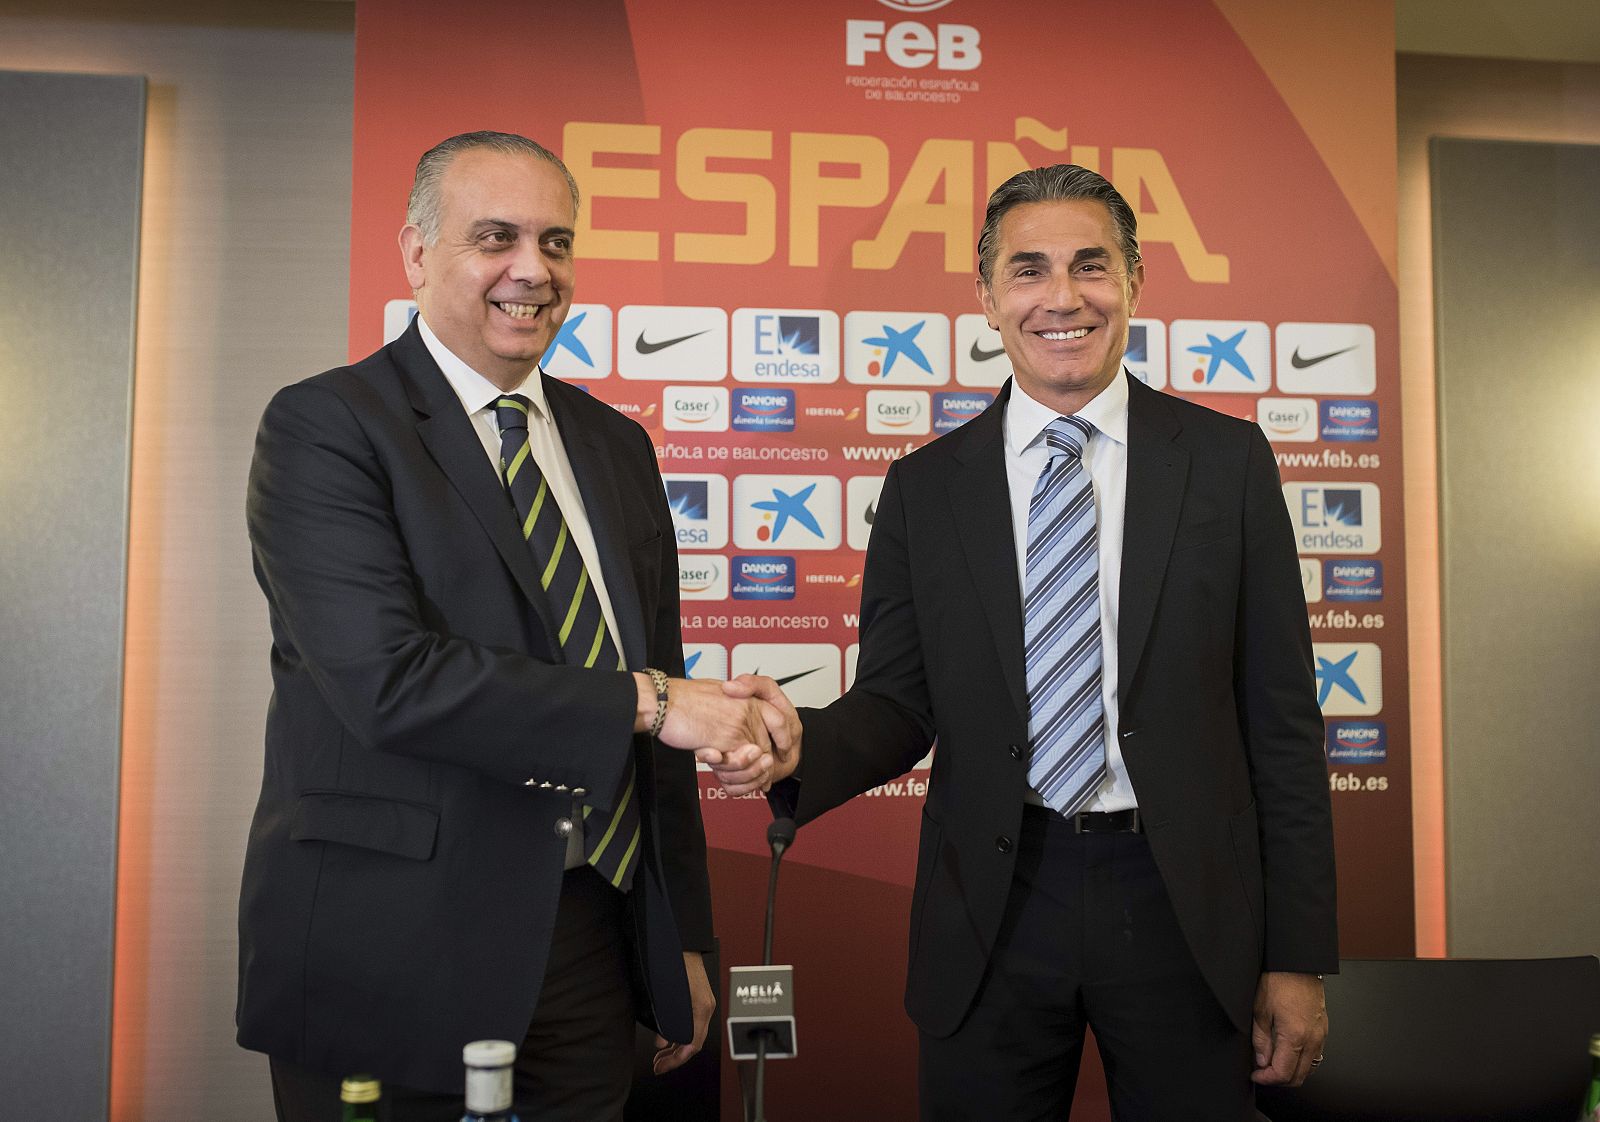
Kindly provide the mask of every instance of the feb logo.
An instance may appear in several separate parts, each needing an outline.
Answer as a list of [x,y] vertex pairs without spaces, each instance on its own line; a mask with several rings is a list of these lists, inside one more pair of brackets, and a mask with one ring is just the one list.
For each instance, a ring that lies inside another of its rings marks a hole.
[[[869,56],[880,55],[893,65],[906,69],[916,69],[932,64],[937,70],[954,72],[975,70],[982,64],[981,33],[971,25],[939,23],[932,27],[915,20],[901,20],[888,25],[884,20],[851,19],[846,21],[846,65],[854,67],[866,66]],[[923,15],[945,7],[952,0],[878,0],[886,7],[907,15]]]

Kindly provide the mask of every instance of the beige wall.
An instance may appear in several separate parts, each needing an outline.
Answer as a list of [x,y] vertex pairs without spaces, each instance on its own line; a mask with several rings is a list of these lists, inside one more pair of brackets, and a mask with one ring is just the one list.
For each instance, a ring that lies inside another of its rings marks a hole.
[[[1450,879],[1473,877],[1474,870],[1464,861],[1451,862],[1446,835],[1445,793],[1452,746],[1444,741],[1446,691],[1441,685],[1441,631],[1437,399],[1435,373],[1433,256],[1427,142],[1433,136],[1600,143],[1600,66],[1401,54],[1397,61],[1401,360],[1405,436],[1407,539],[1410,608],[1419,954],[1471,953],[1509,955],[1532,953],[1529,941],[1491,936],[1505,907],[1477,906],[1456,914],[1446,896]],[[1466,641],[1485,616],[1475,615],[1471,604],[1444,604],[1443,616],[1455,639]],[[1509,765],[1503,771],[1507,783],[1561,782],[1559,774],[1528,775]],[[1571,440],[1570,419],[1551,414],[1552,439]],[[1445,939],[1447,918],[1461,928],[1464,944]],[[1494,805],[1451,808],[1493,816]],[[1525,281],[1538,270],[1519,265]],[[1516,692],[1519,682],[1511,676],[1504,688]],[[1469,543],[1455,542],[1446,548],[1466,549]],[[1479,636],[1487,650],[1495,637]],[[1453,449],[1452,454],[1472,454],[1473,449]],[[1511,751],[1503,745],[1483,750]]]
[[[216,1119],[252,1122],[272,1118],[264,1061],[233,1044],[237,894],[245,831],[260,780],[262,727],[268,690],[266,617],[251,575],[241,507],[255,424],[272,389],[343,360],[346,338],[354,6],[289,0],[270,4],[70,5],[71,17],[48,14],[43,3],[0,9],[0,69],[144,74],[150,83],[134,410],[120,877],[111,1114],[119,1122]],[[94,246],[66,245],[65,252],[92,253]]]

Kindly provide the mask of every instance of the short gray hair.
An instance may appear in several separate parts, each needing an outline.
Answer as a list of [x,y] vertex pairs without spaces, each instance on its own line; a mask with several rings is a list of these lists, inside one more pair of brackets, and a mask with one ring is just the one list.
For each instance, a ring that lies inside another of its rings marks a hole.
[[440,184],[445,172],[457,156],[468,150],[483,149],[510,155],[525,155],[544,160],[557,168],[566,180],[571,193],[574,215],[579,211],[579,190],[575,179],[560,158],[539,143],[518,134],[489,131],[474,131],[450,137],[426,151],[418,162],[407,206],[406,222],[419,228],[427,245],[436,245],[440,230]]
[[1125,199],[1111,183],[1097,173],[1079,165],[1059,164],[1020,172],[1001,184],[990,197],[977,247],[979,271],[985,285],[989,285],[999,247],[999,228],[1006,213],[1016,206],[1030,203],[1087,199],[1102,202],[1108,209],[1126,268],[1131,271],[1141,259],[1134,212]]

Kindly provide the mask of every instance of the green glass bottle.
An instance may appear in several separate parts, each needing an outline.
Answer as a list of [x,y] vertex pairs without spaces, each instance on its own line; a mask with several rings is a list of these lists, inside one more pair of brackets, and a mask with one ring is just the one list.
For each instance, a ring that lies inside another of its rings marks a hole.
[[1582,1122],[1600,1122],[1600,1034],[1595,1034],[1590,1038],[1589,1049],[1591,1065],[1591,1076],[1584,1102],[1584,1111],[1582,1115]]
[[359,1074],[345,1078],[341,1086],[342,1122],[377,1122],[381,1088],[380,1081],[371,1075]]

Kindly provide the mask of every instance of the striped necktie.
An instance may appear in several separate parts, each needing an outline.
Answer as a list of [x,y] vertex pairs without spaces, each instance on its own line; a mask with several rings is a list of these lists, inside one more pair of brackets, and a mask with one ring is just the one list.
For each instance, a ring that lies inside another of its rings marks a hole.
[[[558,642],[567,664],[622,670],[627,668],[608,630],[598,596],[549,485],[532,455],[529,439],[529,398],[513,393],[493,402],[501,434],[501,471],[537,567],[543,589],[559,621]],[[583,805],[584,850],[587,862],[616,887],[627,892],[637,860],[640,837],[640,820],[634,768],[630,758],[610,811]]]
[[1068,817],[1083,809],[1094,797],[1106,773],[1096,520],[1092,483],[1082,458],[1095,427],[1077,416],[1057,417],[1043,432],[1051,456],[1035,487],[1029,509],[1024,610],[1026,677],[1029,697],[1031,753],[1027,780],[1049,806]]

